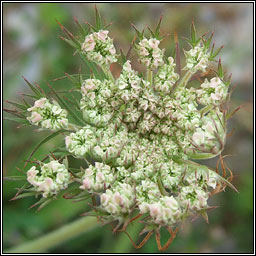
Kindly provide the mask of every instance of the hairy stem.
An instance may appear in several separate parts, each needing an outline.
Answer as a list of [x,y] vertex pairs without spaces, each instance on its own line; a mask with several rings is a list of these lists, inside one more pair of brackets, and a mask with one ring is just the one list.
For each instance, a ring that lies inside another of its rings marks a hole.
[[16,246],[5,251],[5,253],[40,253],[45,252],[61,244],[66,241],[92,229],[93,228],[97,226],[97,222],[96,218],[92,217],[83,217],[58,229],[43,236],[32,241],[27,242],[23,244]]

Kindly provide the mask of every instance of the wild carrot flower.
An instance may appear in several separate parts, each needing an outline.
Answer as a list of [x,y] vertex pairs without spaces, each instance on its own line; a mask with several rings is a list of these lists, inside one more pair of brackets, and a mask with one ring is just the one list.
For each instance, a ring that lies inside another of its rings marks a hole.
[[[45,129],[55,130],[59,134],[61,128],[65,128],[65,146],[54,151],[67,161],[67,156],[82,160],[84,164],[80,169],[69,168],[55,160],[41,164],[40,171],[34,165],[27,173],[27,180],[34,188],[37,193],[41,193],[43,197],[51,197],[67,187],[70,182],[78,182],[78,198],[91,197],[93,202],[93,212],[104,222],[117,222],[117,228],[123,224],[123,231],[129,223],[144,214],[145,232],[155,232],[159,250],[164,249],[171,241],[170,239],[163,248],[159,241],[159,229],[165,226],[173,239],[177,233],[171,230],[189,216],[199,213],[206,217],[206,210],[210,208],[207,201],[211,194],[219,192],[228,185],[234,188],[230,182],[211,168],[192,161],[194,159],[206,159],[221,155],[226,139],[226,127],[229,114],[223,107],[224,103],[228,103],[230,80],[225,81],[221,64],[219,61],[218,70],[210,80],[206,78],[198,87],[188,86],[192,78],[207,70],[221,48],[216,51],[210,47],[212,36],[208,38],[196,38],[194,25],[192,25],[190,45],[191,49],[185,51],[186,64],[183,70],[187,70],[186,74],[181,73],[175,62],[179,55],[176,51],[176,59],[172,56],[164,56],[165,50],[159,47],[162,39],[159,34],[160,21],[155,31],[150,30],[151,36],[148,38],[134,26],[139,39],[134,45],[141,64],[145,65],[147,72],[145,76],[134,69],[130,61],[121,52],[122,62],[118,58],[112,39],[108,36],[109,32],[103,24],[97,11],[97,27],[90,25],[87,33],[78,22],[82,34],[76,37],[64,29],[69,38],[64,40],[72,45],[91,68],[94,74],[86,79],[79,73],[78,80],[71,78],[81,96],[74,101],[77,112],[73,112],[66,101],[61,100],[57,93],[53,91],[60,102],[67,110],[61,108],[59,104],[44,97],[35,101],[34,106],[25,108],[30,115],[26,120]],[[122,67],[120,75],[116,80],[109,69],[111,64],[118,61]],[[68,112],[76,123],[67,119]],[[224,169],[223,158],[219,157]],[[41,94],[34,87],[35,94]]]

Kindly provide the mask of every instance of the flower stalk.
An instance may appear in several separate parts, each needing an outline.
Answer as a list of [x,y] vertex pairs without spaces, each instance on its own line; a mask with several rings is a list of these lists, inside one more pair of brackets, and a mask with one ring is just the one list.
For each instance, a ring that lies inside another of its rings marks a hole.
[[73,238],[91,230],[92,229],[98,227],[97,221],[95,217],[84,217],[78,219],[71,223],[67,224],[60,228],[47,234],[32,241],[27,242],[21,245],[16,246],[6,250],[5,253],[44,253],[68,241]]
[[190,70],[189,71],[188,70],[182,79],[177,85],[176,87],[175,85],[174,91],[179,88],[186,87],[186,86],[188,83],[190,79],[193,74]]
[[151,87],[153,84],[153,71],[151,69],[147,69],[147,80],[150,84]]

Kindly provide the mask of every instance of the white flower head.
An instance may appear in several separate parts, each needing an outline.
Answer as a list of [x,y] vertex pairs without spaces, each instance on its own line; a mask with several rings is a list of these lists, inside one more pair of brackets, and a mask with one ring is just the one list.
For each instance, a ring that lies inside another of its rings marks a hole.
[[88,126],[86,126],[80,130],[67,136],[66,135],[65,141],[66,147],[69,152],[74,156],[78,158],[82,158],[86,157],[86,156],[96,144],[97,143],[95,131],[92,127]]
[[82,179],[83,184],[79,187],[82,189],[97,192],[101,191],[109,187],[114,181],[114,170],[108,165],[101,163],[97,162],[96,161],[95,166],[90,165],[84,172]]
[[223,83],[219,77],[214,77],[209,82],[206,78],[204,82],[204,83],[201,84],[201,88],[197,90],[197,99],[200,104],[205,105],[219,105],[227,100],[228,94],[228,87]]
[[101,205],[107,212],[113,216],[122,216],[130,212],[132,207],[135,203],[135,198],[134,187],[128,184],[124,184],[119,182],[115,183],[114,187],[111,189],[107,189],[105,193],[102,194],[100,198],[101,200]]
[[67,111],[61,108],[56,102],[50,103],[50,101],[49,100],[45,98],[41,98],[35,102],[33,107],[27,109],[27,111],[31,112],[31,116],[26,118],[31,124],[35,125],[40,126],[45,129],[56,130],[57,130],[68,127]]
[[144,38],[136,45],[136,49],[140,59],[141,63],[145,65],[149,68],[151,69],[155,69],[164,64],[163,57],[164,50],[162,50],[158,47],[160,42],[158,39],[154,38],[152,38],[148,39]]
[[29,122],[46,129],[57,130],[68,127],[64,130],[66,151],[73,157],[90,164],[86,168],[74,169],[72,180],[66,166],[55,161],[45,164],[40,168],[32,167],[27,173],[27,180],[37,192],[48,198],[55,195],[72,181],[77,181],[82,195],[91,195],[95,198],[94,211],[101,211],[98,217],[105,221],[116,221],[127,224],[139,210],[139,215],[145,215],[145,224],[156,228],[175,226],[189,215],[200,213],[208,208],[208,199],[211,194],[210,190],[218,188],[222,180],[211,170],[192,162],[193,159],[199,159],[218,155],[222,151],[226,137],[226,112],[222,110],[222,104],[229,100],[228,88],[221,75],[205,80],[196,88],[191,82],[201,72],[205,72],[213,55],[208,52],[208,42],[198,43],[185,53],[186,61],[184,69],[189,71],[183,77],[172,56],[164,57],[165,50],[159,48],[158,31],[148,39],[139,35],[140,41],[134,46],[140,62],[146,66],[147,76],[135,70],[136,66],[122,56],[122,64],[119,77],[114,77],[111,73],[118,56],[112,40],[109,36],[109,31],[103,29],[86,36],[81,44],[80,53],[90,61],[96,63],[97,72],[87,79],[83,80],[79,77],[80,90],[79,107],[84,123],[68,125],[67,114],[57,103],[44,98],[38,100],[28,109],[30,113]]
[[209,53],[207,53],[207,49],[199,44],[196,46],[189,51],[185,51],[186,61],[186,65],[184,69],[189,70],[192,72],[190,73],[194,73],[199,70],[200,70],[204,72],[208,66],[209,60]]
[[113,40],[109,37],[108,36],[109,31],[105,30],[100,30],[99,32],[95,32],[89,35],[87,35],[81,47],[82,52],[86,55],[88,59],[94,62],[99,65],[104,66],[108,66],[112,63],[117,61],[117,58],[116,51],[113,44]]
[[64,164],[61,164],[57,161],[50,161],[50,162],[46,164],[42,164],[41,169],[42,170],[37,170],[35,166],[31,167],[27,172],[27,180],[30,184],[34,186],[37,192],[42,193],[43,197],[47,198],[57,194],[59,191],[67,188],[71,178],[71,176]]

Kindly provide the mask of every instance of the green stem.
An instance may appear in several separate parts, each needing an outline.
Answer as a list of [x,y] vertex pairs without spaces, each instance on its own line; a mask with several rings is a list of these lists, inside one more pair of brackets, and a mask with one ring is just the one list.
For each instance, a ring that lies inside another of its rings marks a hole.
[[160,192],[163,196],[169,196],[169,194],[165,189],[162,183],[160,176],[157,177],[157,182]]
[[82,60],[85,64],[89,70],[90,71],[92,71],[96,78],[102,80],[105,78],[103,77],[101,72],[97,69],[96,65],[88,60],[84,55],[80,54],[79,54]]
[[114,84],[115,82],[115,80],[110,70],[108,70],[110,69],[104,66],[101,66],[101,67],[103,71],[107,78],[108,77]]
[[196,159],[200,160],[201,158],[201,160],[206,159],[210,159],[215,157],[219,155],[222,151],[220,150],[217,154],[207,153],[202,153],[190,154],[187,156],[191,159]]
[[[114,253],[123,253],[132,252],[133,248],[133,246],[131,242],[127,236],[123,231],[116,240],[116,241],[113,245],[113,246],[109,252]],[[140,223],[134,223],[134,225],[130,224],[132,225],[128,226],[127,231],[134,240],[136,242],[138,239],[139,241],[139,233],[143,228],[142,224]]]
[[198,167],[203,168],[206,170],[210,169],[205,165],[202,165],[198,163],[194,162],[190,160],[185,160],[181,158],[173,158],[173,161],[179,164],[186,164],[190,166],[194,166]]
[[186,87],[186,86],[190,79],[193,73],[189,70],[184,76],[180,82],[181,83],[177,84],[173,90],[173,92],[179,87]]
[[214,108],[214,106],[213,105],[210,105],[206,106],[199,110],[199,111],[201,115],[201,117],[206,113],[210,111],[210,110]]
[[82,128],[82,126],[75,125],[75,124],[70,123],[69,122],[68,127],[71,131],[76,131]]
[[150,69],[148,69],[147,72],[147,79],[149,83],[150,81],[150,86],[154,85],[153,84],[153,71]]
[[96,218],[92,217],[83,217],[58,229],[32,241],[30,241],[21,245],[16,246],[5,251],[5,253],[41,253],[53,248],[72,238],[90,230],[91,229],[97,226],[97,222]]

